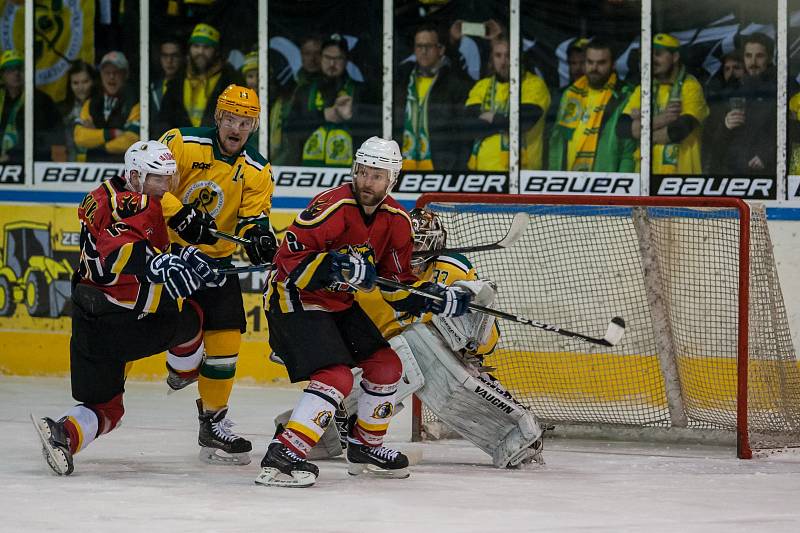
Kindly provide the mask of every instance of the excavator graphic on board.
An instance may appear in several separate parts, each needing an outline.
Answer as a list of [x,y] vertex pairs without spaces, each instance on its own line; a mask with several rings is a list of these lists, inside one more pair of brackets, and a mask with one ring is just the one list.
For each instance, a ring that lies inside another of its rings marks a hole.
[[12,316],[18,304],[24,304],[30,316],[54,318],[70,314],[70,303],[72,267],[67,259],[56,260],[53,256],[51,226],[45,223],[25,221],[6,223],[3,229],[2,254],[2,265],[0,265],[0,316]]

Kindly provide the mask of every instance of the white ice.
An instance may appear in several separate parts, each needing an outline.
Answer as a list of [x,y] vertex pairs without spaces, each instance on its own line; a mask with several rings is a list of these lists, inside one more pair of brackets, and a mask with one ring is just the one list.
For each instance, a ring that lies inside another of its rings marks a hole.
[[75,457],[75,473],[67,478],[52,475],[41,457],[39,443],[27,414],[56,417],[72,404],[68,379],[0,377],[0,532],[66,531],[75,532],[208,532],[313,531],[338,532],[495,531],[734,532],[800,532],[800,457],[786,453],[748,461],[737,460],[732,448],[546,439],[545,466],[505,472],[493,469],[487,456],[463,440],[409,444],[408,416],[399,416],[389,438],[401,448],[420,448],[425,455],[407,480],[351,478],[342,459],[319,462],[321,473],[316,486],[304,490],[257,486],[253,482],[277,413],[292,406],[298,390],[236,386],[230,414],[238,431],[254,441],[253,463],[242,467],[209,466],[197,460],[195,390],[186,390],[167,397],[164,384],[129,383],[125,397],[126,413],[121,428],[99,439]]

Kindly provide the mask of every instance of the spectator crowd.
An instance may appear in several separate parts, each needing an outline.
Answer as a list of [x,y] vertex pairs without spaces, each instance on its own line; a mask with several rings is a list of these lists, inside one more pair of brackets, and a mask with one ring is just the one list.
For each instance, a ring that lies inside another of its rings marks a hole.
[[[509,110],[510,46],[506,25],[491,18],[477,25],[459,20],[444,25],[431,20],[419,22],[411,33],[410,54],[395,65],[393,76],[392,134],[402,145],[404,170],[455,170],[506,171],[509,167]],[[653,38],[651,104],[652,173],[657,174],[773,175],[776,167],[776,81],[774,41],[761,32],[738,36],[736,49],[722,57],[718,74],[711,78],[687,63],[683,44],[671,33],[659,33]],[[601,38],[577,38],[566,48],[563,60],[568,68],[568,87],[549,87],[534,65],[521,69],[519,99],[520,163],[521,169],[596,172],[636,172],[640,169],[641,87],[624,79],[616,70],[618,48]],[[270,50],[268,124],[252,136],[268,135],[272,164],[351,167],[353,148],[382,129],[381,81],[354,76],[352,43],[341,32],[324,35],[309,34],[297,40],[299,66],[288,74],[279,72]],[[121,50],[110,50],[94,65],[74,60],[66,75],[66,97],[59,103],[35,88],[35,159],[61,161],[120,161],[125,150],[139,138],[140,111],[138,85],[132,79],[129,59]],[[148,92],[151,138],[175,127],[214,125],[213,104],[223,89],[234,82],[258,90],[259,62],[256,49],[245,50],[234,63],[221,46],[223,35],[212,23],[197,23],[184,38],[169,35],[153,43],[154,65]],[[23,58],[16,50],[5,50],[0,57],[0,162],[21,162],[24,135]],[[790,167],[800,171],[800,93],[789,100]],[[477,77],[465,67],[462,40],[467,34],[479,41],[482,63]]]

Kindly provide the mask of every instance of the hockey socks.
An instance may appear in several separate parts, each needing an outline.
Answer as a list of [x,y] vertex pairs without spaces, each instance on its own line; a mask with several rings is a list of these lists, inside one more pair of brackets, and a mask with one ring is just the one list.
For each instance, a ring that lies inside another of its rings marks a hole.
[[167,384],[173,390],[179,390],[184,388],[198,379],[201,364],[203,359],[204,351],[204,345],[201,334],[198,337],[189,342],[171,349],[167,351],[167,365],[168,373]]
[[286,424],[284,431],[277,436],[277,440],[303,459],[320,439],[325,430],[333,421],[335,411],[344,398],[343,394],[336,388],[320,381],[312,380],[304,391],[289,420]]
[[205,332],[204,342],[206,353],[206,357],[201,366],[198,384],[198,389],[204,405],[207,410],[218,410],[227,406],[232,389],[241,341],[241,333],[237,330],[213,330]]
[[397,383],[385,385],[376,384],[362,378],[360,385],[362,392],[358,400],[357,418],[351,432],[350,440],[360,444],[376,447],[381,445],[395,410],[395,402],[397,387]]

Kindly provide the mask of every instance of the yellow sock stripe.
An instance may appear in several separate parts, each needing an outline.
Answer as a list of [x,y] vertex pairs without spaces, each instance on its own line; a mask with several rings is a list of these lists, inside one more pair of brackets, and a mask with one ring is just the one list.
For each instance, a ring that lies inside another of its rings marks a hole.
[[305,436],[307,438],[311,440],[315,443],[318,442],[321,437],[321,435],[316,432],[312,429],[296,421],[290,420],[286,425],[286,429],[290,429]]
[[390,423],[380,424],[371,424],[359,418],[357,421],[357,424],[368,431],[373,432],[386,431]]
[[68,419],[73,425],[76,429],[78,434],[78,441],[77,445],[75,449],[79,451],[83,448],[85,441],[84,435],[83,434],[83,430],[81,426],[76,419],[72,416],[68,416]]

